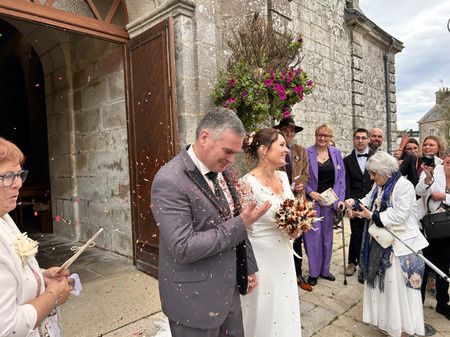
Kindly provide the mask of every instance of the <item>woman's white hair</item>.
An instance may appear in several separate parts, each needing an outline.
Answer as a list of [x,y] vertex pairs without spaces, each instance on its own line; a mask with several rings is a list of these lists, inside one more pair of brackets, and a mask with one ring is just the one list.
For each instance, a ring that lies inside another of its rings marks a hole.
[[368,159],[366,166],[366,170],[380,175],[386,177],[390,177],[399,170],[398,164],[396,158],[386,152],[382,151],[378,151]]

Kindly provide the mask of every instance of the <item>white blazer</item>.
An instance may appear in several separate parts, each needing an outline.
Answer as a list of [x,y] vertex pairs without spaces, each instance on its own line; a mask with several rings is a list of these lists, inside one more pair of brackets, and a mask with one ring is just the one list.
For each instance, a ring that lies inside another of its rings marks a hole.
[[[11,337],[9,336],[22,337],[39,337],[38,329],[34,329],[37,319],[37,313],[34,307],[30,304],[23,304],[32,299],[26,297],[24,290],[25,278],[26,270],[22,266],[21,259],[16,252],[8,234],[4,231],[12,229],[18,234],[20,233],[10,216],[6,214],[0,220],[0,283],[1,287],[0,296],[0,336]],[[35,258],[30,258],[29,263],[33,264],[33,269],[37,271],[42,279],[42,276],[38,264]]]
[[[402,240],[417,251],[429,245],[427,241],[421,233],[419,229],[418,211],[414,187],[406,178],[400,177],[393,189],[391,197],[392,207],[388,207],[385,211],[380,212],[380,219],[384,226],[394,232]],[[393,245],[393,251],[396,256],[401,256],[413,253],[402,243],[395,238]],[[377,188],[375,184],[372,189],[361,201],[368,209],[371,203],[371,198],[373,191]]]
[[[422,197],[418,199],[419,215],[420,220],[427,212],[426,202],[431,193],[436,192],[445,192],[446,188],[446,180],[445,173],[443,165],[437,165],[433,171],[433,175],[434,179],[432,183],[429,187],[424,181],[426,176],[423,171],[421,175],[415,191],[417,195]],[[435,212],[440,205],[442,201],[434,201],[431,199],[429,203],[430,211]],[[443,203],[450,206],[450,194],[446,192],[446,200],[443,201]]]

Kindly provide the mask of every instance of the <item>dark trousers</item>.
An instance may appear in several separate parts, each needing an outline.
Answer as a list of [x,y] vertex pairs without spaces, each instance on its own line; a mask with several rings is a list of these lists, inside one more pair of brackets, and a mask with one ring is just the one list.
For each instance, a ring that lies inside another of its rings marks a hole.
[[[301,236],[294,240],[293,248],[296,253],[301,257],[303,257],[302,250],[303,236]],[[294,261],[296,273],[297,277],[302,276],[302,259],[300,259],[295,256],[294,257]]]
[[[429,240],[429,246],[423,249],[424,256],[437,266],[441,270],[448,275],[449,270],[450,266],[450,237],[445,239],[437,240]],[[437,275],[436,278],[436,298],[438,306],[447,306],[450,299],[448,291],[449,289],[449,283],[441,277]],[[432,271],[432,269],[426,265],[423,280],[421,287],[422,301],[425,302],[425,297],[426,289],[428,278],[428,272]]]
[[365,223],[365,219],[355,218],[350,220],[351,233],[350,240],[348,258],[348,263],[351,263],[355,265],[358,265],[360,254],[361,247],[364,228]]
[[227,316],[224,322],[220,327],[212,329],[203,329],[190,327],[171,320],[169,322],[172,337],[244,337],[242,314],[241,306],[238,288],[237,287],[234,296],[233,303]]

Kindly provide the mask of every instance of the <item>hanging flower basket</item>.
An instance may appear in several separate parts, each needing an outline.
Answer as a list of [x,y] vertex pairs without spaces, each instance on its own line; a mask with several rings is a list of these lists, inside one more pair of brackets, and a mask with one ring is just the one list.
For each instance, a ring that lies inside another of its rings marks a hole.
[[302,37],[295,38],[286,31],[281,34],[275,31],[271,22],[266,21],[259,17],[255,17],[233,33],[234,38],[229,43],[232,53],[226,70],[219,73],[217,82],[212,91],[212,97],[216,106],[223,106],[235,110],[245,127],[250,131],[258,129],[264,123],[271,119],[280,120],[291,115],[293,106],[300,101],[313,90],[314,84],[300,65],[302,44]]

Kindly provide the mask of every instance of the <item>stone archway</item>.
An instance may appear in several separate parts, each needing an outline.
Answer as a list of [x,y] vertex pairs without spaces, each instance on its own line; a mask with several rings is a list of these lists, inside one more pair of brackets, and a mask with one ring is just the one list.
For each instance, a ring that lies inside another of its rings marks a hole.
[[86,241],[101,227],[105,227],[105,234],[95,242],[99,247],[128,256],[133,256],[128,163],[128,149],[126,113],[123,45],[109,42],[67,31],[9,18],[4,19],[22,34],[22,38],[28,41],[41,61],[44,77],[48,146],[52,200],[53,227],[55,234],[76,240]]

